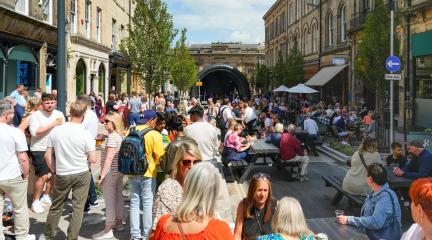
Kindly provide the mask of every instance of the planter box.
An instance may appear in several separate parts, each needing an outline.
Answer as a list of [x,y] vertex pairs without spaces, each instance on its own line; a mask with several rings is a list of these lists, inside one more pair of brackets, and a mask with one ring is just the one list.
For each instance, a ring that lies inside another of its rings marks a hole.
[[419,132],[408,132],[407,137],[408,142],[414,140],[418,140],[423,142],[424,144],[424,146],[427,150],[432,151],[432,135],[431,133]]
[[324,144],[321,146],[317,147],[317,149],[326,155],[333,159],[343,163],[346,163],[351,160],[351,156],[348,156],[328,146]]

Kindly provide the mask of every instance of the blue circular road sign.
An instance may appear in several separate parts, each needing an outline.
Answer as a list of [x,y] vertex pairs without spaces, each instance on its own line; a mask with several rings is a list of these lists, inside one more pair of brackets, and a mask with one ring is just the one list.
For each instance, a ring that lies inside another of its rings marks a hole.
[[401,63],[399,58],[396,56],[391,56],[387,58],[386,63],[386,67],[389,72],[397,72],[399,71],[401,67]]

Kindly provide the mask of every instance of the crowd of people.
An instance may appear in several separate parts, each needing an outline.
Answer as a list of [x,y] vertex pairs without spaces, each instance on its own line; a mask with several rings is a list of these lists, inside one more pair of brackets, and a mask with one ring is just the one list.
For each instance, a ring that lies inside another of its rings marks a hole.
[[[300,128],[308,139],[316,140],[319,136],[318,122],[326,122],[328,126],[335,127],[338,134],[343,135],[347,125],[360,119],[366,126],[362,143],[352,158],[351,165],[343,182],[344,191],[367,197],[359,217],[341,215],[336,218],[339,223],[353,225],[361,229],[372,239],[432,239],[432,181],[429,177],[432,169],[432,155],[417,140],[409,144],[410,159],[406,162],[401,153],[401,144],[392,144],[392,153],[383,164],[376,148],[376,141],[372,136],[375,126],[373,113],[363,109],[359,116],[336,104],[334,108],[320,103],[313,105],[302,99],[300,105],[288,106],[275,100],[257,96],[251,99],[229,98],[209,99],[204,107],[193,96],[188,100],[177,100],[169,93],[159,93],[151,98],[133,93],[129,96],[111,92],[106,103],[96,94],[78,96],[75,102],[69,104],[67,117],[56,109],[56,94],[36,91],[33,98],[27,99],[25,86],[19,85],[16,90],[0,102],[0,183],[1,199],[7,198],[11,200],[15,214],[14,226],[16,239],[36,239],[29,231],[29,221],[27,201],[27,187],[31,164],[36,178],[31,210],[38,215],[49,209],[44,232],[40,239],[55,239],[60,218],[71,192],[72,210],[66,239],[78,239],[84,214],[98,204],[96,187],[102,188],[105,205],[105,227],[93,235],[92,239],[111,239],[116,231],[125,231],[124,177],[127,177],[130,194],[130,239],[261,239],[289,239],[312,240],[318,238],[308,227],[299,201],[291,197],[284,197],[278,201],[273,197],[270,176],[264,173],[255,173],[250,181],[247,196],[239,202],[233,234],[227,223],[217,218],[216,205],[221,183],[220,171],[214,166],[219,156],[225,165],[238,160],[250,161],[252,157],[248,150],[257,138],[262,138],[280,148],[280,160],[285,161],[296,161],[300,163],[299,181],[307,181],[309,158],[301,143],[304,139],[297,132]],[[148,165],[143,175],[125,175],[119,169],[119,155],[124,139],[133,131],[143,131],[144,155]],[[394,175],[417,179],[405,195],[405,200],[411,200],[412,217],[416,223],[403,235],[401,229],[401,211],[397,194],[388,186],[385,165],[394,166]],[[108,133],[100,147],[102,153],[99,161],[96,153],[99,127],[102,123]],[[90,165],[100,162],[100,171],[92,175]],[[289,120],[292,108],[297,110],[294,121]],[[315,150],[307,144],[308,153],[316,154]]]

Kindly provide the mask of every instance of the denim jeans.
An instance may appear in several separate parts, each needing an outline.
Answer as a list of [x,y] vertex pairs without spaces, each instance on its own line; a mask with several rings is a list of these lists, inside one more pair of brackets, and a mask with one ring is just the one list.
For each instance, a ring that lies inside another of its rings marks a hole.
[[97,201],[98,197],[97,196],[95,184],[93,178],[93,177],[91,174],[90,181],[89,191],[86,203],[84,209],[89,209],[91,204],[93,204]]
[[133,112],[129,113],[128,120],[129,118],[129,123],[131,126],[134,125],[138,125],[138,122],[140,118],[140,114],[138,113],[131,113]]
[[[130,200],[130,234],[133,239],[144,237],[142,238],[147,239],[152,226],[152,216],[153,198],[155,193],[156,187],[156,178],[151,178],[140,176],[129,176],[129,183],[131,195]],[[141,233],[140,222],[140,203],[142,204],[142,208],[143,214],[142,218],[143,224],[143,230]]]

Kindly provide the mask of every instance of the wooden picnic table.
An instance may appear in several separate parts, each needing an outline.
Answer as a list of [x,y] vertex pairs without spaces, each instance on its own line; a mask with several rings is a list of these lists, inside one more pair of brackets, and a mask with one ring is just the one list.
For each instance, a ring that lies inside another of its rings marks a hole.
[[408,189],[413,181],[415,180],[413,179],[402,177],[397,176],[393,174],[393,168],[389,166],[386,166],[387,174],[387,180],[388,182],[390,187],[394,189],[399,188],[403,188]]
[[336,218],[316,218],[312,219],[307,219],[306,221],[308,226],[310,230],[316,234],[321,233],[326,234],[329,240],[350,239],[364,239],[368,239],[367,236],[354,226],[350,225],[344,225],[337,223]]
[[251,145],[249,151],[250,154],[254,154],[252,159],[248,164],[248,165],[240,178],[239,183],[243,183],[246,179],[250,173],[256,163],[257,159],[260,157],[264,157],[264,162],[266,157],[271,157],[274,163],[275,158],[277,158],[279,154],[279,148],[270,143],[266,143],[264,139],[258,139],[252,142],[251,141]]

